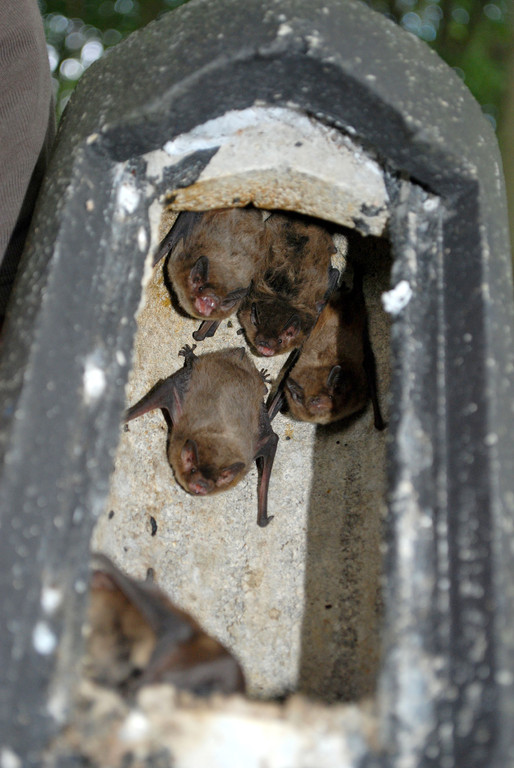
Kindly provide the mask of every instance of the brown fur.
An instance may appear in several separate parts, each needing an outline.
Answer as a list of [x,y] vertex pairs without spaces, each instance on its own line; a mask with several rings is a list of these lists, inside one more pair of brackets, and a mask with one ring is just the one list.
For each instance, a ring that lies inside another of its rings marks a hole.
[[312,328],[321,308],[327,299],[328,281],[331,256],[336,251],[332,238],[324,228],[299,215],[287,214],[273,214],[266,220],[266,262],[254,283],[239,312],[239,318],[250,344],[260,353],[266,356],[284,353],[295,347],[299,347]]
[[124,421],[129,421],[157,408],[166,410],[171,421],[168,446],[168,458],[179,484],[188,492],[197,495],[215,493],[232,487],[246,474],[252,461],[256,460],[258,471],[258,526],[265,527],[272,518],[267,516],[267,498],[270,477],[279,438],[273,431],[263,400],[267,375],[265,371],[259,373],[243,347],[222,350],[197,357],[192,347],[187,345],[178,353],[185,358],[184,367],[165,379],[160,381],[139,401],[127,410]]
[[[361,410],[369,400],[370,394],[365,367],[364,336],[366,332],[366,310],[361,292],[355,290],[346,295],[337,292],[323,310],[316,325],[303,347],[299,360],[286,381],[285,392],[290,412],[296,419],[321,424],[326,424],[349,416]],[[340,371],[337,376],[335,386],[329,386],[331,370],[340,365]]]
[[[168,448],[168,458],[180,485],[189,493],[216,493],[234,486],[248,471],[256,454],[259,438],[259,415],[266,389],[261,375],[242,347],[202,355],[196,359],[190,383],[184,396],[181,413],[172,430]],[[193,462],[193,474],[183,456],[184,448],[188,441],[194,441],[199,459]],[[222,477],[222,470],[229,468],[227,475]]]
[[[210,211],[203,213],[195,225],[185,238],[181,238],[172,250],[167,265],[168,274],[181,305],[186,312],[196,318],[218,320],[226,318],[237,310],[264,258],[264,225],[260,212],[254,209],[237,208]],[[206,258],[207,276],[200,270],[195,272],[195,265],[201,257]],[[235,302],[227,295],[235,291],[242,292]]]
[[195,620],[176,606],[152,583],[135,581],[124,574],[104,555],[95,555],[97,569],[92,574],[90,595],[89,630],[85,670],[88,677],[101,684],[120,689],[125,693],[146,684],[165,682],[200,693],[244,691],[244,681],[240,667],[235,660],[217,640],[205,634]]

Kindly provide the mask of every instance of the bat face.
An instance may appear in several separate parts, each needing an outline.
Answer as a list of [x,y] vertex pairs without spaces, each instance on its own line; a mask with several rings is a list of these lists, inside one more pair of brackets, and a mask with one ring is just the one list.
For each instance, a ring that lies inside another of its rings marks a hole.
[[256,209],[221,209],[202,213],[182,212],[165,240],[159,254],[169,249],[168,274],[180,304],[189,314],[200,319],[222,320],[235,312],[248,292],[252,281],[264,257],[264,226],[261,215]]
[[177,478],[184,489],[194,495],[206,495],[225,490],[238,483],[249,468],[242,461],[238,461],[226,464],[222,462],[217,466],[213,462],[214,452],[201,444],[201,451],[196,440],[188,439],[183,445],[177,458],[175,451],[172,452],[173,460],[172,466],[174,467]]
[[286,381],[285,392],[291,414],[299,420],[322,424],[327,424],[344,418],[358,411],[366,405],[368,398],[368,390],[364,373],[349,366],[335,365],[336,366],[308,367],[301,368],[295,372],[294,378],[290,376]]
[[300,313],[287,303],[276,299],[253,296],[245,304],[240,313],[239,318],[244,328],[248,342],[252,345],[259,354],[269,357],[279,354],[283,354],[300,345],[305,337],[305,320]]
[[[210,263],[208,257],[202,256],[197,259],[186,278],[186,284],[188,288],[188,294],[187,299],[182,295],[182,302],[193,316],[200,318],[224,319],[236,311],[243,298],[247,295],[249,287],[238,287],[227,292],[227,286],[216,277],[215,270],[210,270]],[[176,291],[180,293],[180,288]]]

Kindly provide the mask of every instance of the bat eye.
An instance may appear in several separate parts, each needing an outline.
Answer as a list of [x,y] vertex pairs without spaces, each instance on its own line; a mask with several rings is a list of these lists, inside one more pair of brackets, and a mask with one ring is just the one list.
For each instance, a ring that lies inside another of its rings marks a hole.
[[197,471],[195,467],[192,467],[190,471],[190,475],[192,475],[196,474]]

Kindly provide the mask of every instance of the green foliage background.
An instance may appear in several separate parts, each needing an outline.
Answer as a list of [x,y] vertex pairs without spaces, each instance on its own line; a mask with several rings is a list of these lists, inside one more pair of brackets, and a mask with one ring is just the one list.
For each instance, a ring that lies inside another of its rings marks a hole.
[[[507,65],[513,41],[514,13],[512,0],[494,0],[490,2],[479,0],[361,0],[430,44],[464,80],[495,127],[502,118],[502,107],[507,86]],[[182,4],[188,0],[39,0],[44,19],[60,115],[76,82],[87,66],[105,50],[118,42],[136,29]]]

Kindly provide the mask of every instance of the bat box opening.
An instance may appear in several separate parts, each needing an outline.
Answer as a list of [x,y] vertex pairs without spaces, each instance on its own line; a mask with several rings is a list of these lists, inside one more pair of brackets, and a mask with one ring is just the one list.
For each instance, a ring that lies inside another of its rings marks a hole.
[[[357,701],[374,693],[380,658],[382,517],[385,505],[385,431],[375,430],[370,404],[348,419],[322,426],[293,419],[280,411],[272,423],[279,440],[269,486],[268,510],[273,519],[267,527],[257,527],[257,471],[254,463],[238,485],[214,496],[196,496],[186,493],[176,480],[166,454],[169,427],[159,408],[133,420],[122,430],[108,504],[94,534],[92,548],[111,557],[127,574],[143,580],[151,568],[156,582],[181,607],[194,616],[204,629],[232,651],[244,669],[250,696],[274,699],[296,690],[327,701]],[[191,344],[200,321],[176,310],[176,302],[167,287],[162,262],[154,268],[138,318],[133,368],[127,391],[127,405],[134,404],[160,380],[183,367],[184,359],[177,354],[185,344]],[[379,397],[385,420],[389,373],[389,325],[380,302],[381,292],[389,288],[390,256],[388,241],[343,228],[338,231],[348,239],[348,254],[359,251],[363,264],[363,285],[371,342],[376,360]],[[251,353],[235,314],[221,321],[215,335],[197,343],[196,354],[243,346],[258,368],[266,368],[272,378],[277,377],[287,356],[262,357]],[[166,232],[173,218],[165,214],[160,235]]]

